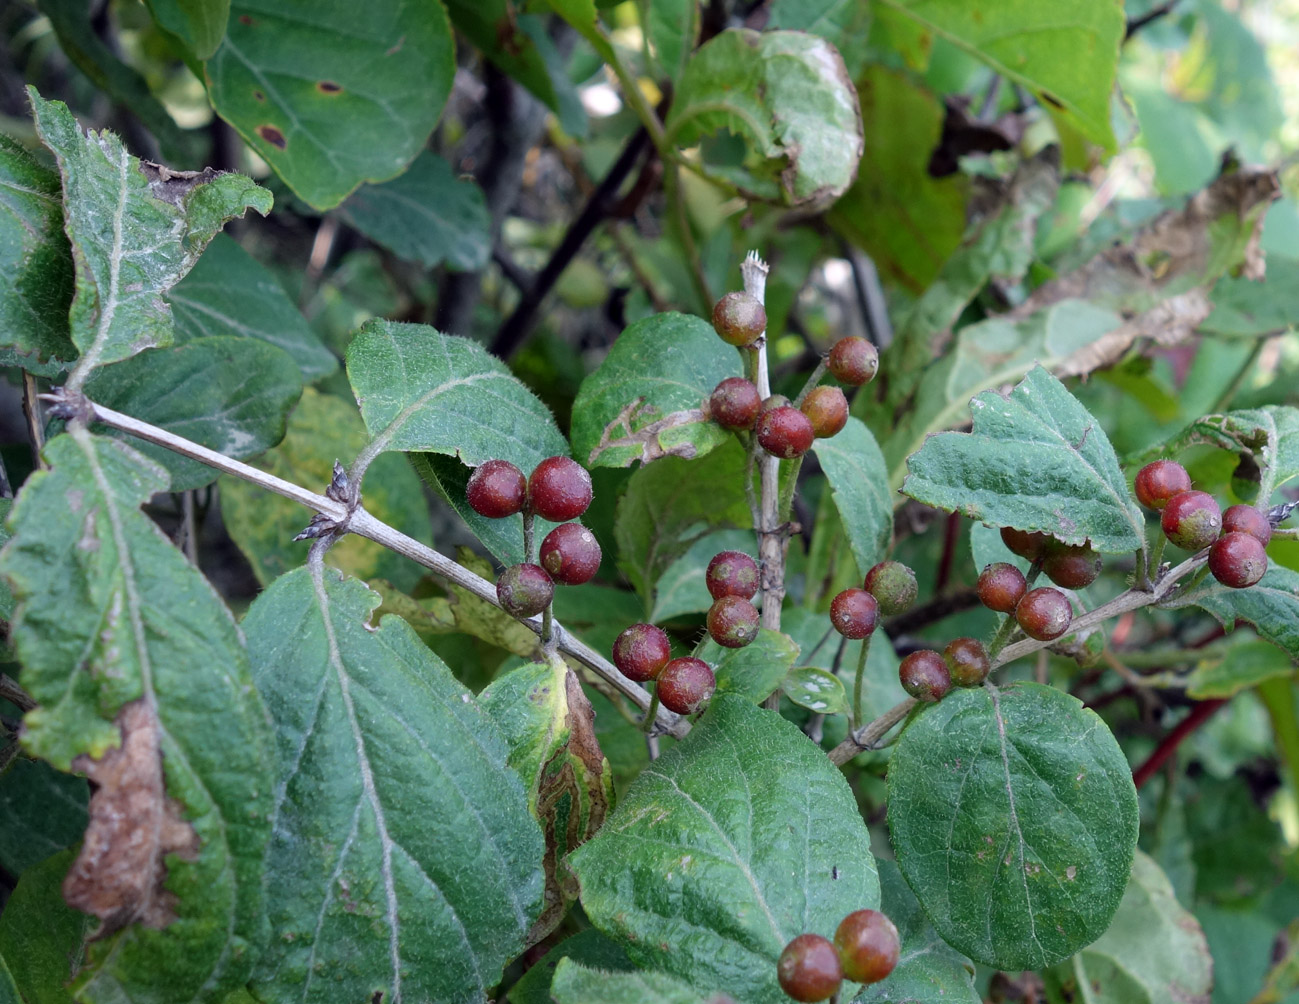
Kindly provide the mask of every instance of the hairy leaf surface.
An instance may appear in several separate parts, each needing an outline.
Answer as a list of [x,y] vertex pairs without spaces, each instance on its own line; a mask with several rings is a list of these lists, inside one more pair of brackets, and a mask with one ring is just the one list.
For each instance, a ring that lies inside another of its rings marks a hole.
[[[94,919],[68,906],[64,901],[60,886],[76,855],[73,849],[53,855],[25,872],[10,895],[0,916],[0,958],[6,963],[18,991],[20,1004],[73,1004],[74,998],[67,984],[85,960],[86,940],[96,926]],[[5,999],[0,989],[0,1001]]]
[[648,971],[624,972],[610,972],[592,969],[568,958],[559,961],[550,990],[550,997],[557,1004],[643,1004],[649,1000],[659,1004],[709,1004],[715,997],[701,995],[695,988],[698,984],[693,980],[687,982],[661,972]]
[[85,778],[59,772],[43,761],[19,757],[0,774],[0,817],[7,821],[0,831],[0,866],[15,878],[44,859],[80,841],[88,821],[87,808],[88,792]]
[[1246,589],[1228,588],[1209,577],[1189,592],[1177,595],[1163,606],[1170,608],[1197,606],[1209,612],[1230,632],[1238,619],[1253,624],[1259,636],[1274,644],[1294,659],[1299,660],[1299,573],[1272,561],[1260,582]]
[[635,968],[618,945],[595,928],[589,927],[584,930],[563,940],[533,965],[511,989],[506,999],[511,1004],[554,1004],[550,995],[551,983],[560,961],[569,958],[585,967],[605,971],[631,971]]
[[787,634],[760,627],[757,637],[749,645],[733,649],[726,648],[707,637],[697,655],[714,668],[717,684],[717,692],[734,694],[754,702],[763,700],[778,687],[798,655],[798,646]]

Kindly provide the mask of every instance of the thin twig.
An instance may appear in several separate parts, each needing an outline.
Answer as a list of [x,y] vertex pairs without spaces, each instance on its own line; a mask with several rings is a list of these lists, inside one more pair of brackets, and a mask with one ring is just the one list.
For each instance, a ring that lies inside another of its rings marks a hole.
[[46,465],[42,455],[45,441],[44,432],[45,423],[40,401],[39,389],[34,375],[24,370],[23,375],[23,406],[28,428],[34,464],[37,469],[45,469]]
[[1175,752],[1179,745],[1227,703],[1227,699],[1210,699],[1196,704],[1188,716],[1169,732],[1145,761],[1133,771],[1133,782],[1138,789],[1145,784]]
[[914,698],[907,698],[867,724],[855,730],[827,755],[835,765],[840,766],[846,763],[859,753],[873,748],[891,729],[908,715],[917,702]]
[[1153,8],[1145,13],[1126,22],[1124,38],[1125,42],[1131,38],[1150,23],[1170,13],[1178,0],[1169,0]]
[[0,699],[8,700],[25,713],[37,707],[36,701],[13,679],[4,673],[0,673]]
[[198,527],[196,518],[195,495],[194,490],[188,490],[181,493],[183,552],[193,566],[198,567]]

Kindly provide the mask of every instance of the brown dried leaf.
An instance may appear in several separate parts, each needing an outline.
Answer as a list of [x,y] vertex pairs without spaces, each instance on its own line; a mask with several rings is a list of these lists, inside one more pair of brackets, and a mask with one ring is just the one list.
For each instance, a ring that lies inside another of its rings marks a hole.
[[1137,338],[1149,338],[1163,346],[1174,345],[1190,337],[1198,326],[1211,313],[1212,307],[1206,287],[1196,287],[1186,293],[1172,297],[1126,322],[1068,357],[1051,371],[1062,380],[1071,376],[1081,376],[1117,363]]
[[159,739],[160,726],[155,709],[143,699],[124,705],[116,719],[122,738],[121,746],[107,751],[98,761],[83,754],[73,761],[74,769],[83,772],[97,787],[89,802],[90,820],[81,852],[63,883],[63,896],[70,906],[98,917],[103,922],[92,937],[103,938],[137,921],[149,927],[163,928],[176,919],[174,895],[163,887],[167,876],[165,856],[173,853],[186,860],[196,860],[200,847],[198,836],[182,816],[180,807],[166,796]]
[[696,445],[683,441],[670,447],[663,444],[659,436],[667,430],[685,425],[707,422],[709,418],[704,409],[696,408],[672,413],[634,429],[635,422],[651,416],[657,412],[652,406],[646,405],[644,397],[639,397],[627,405],[606,427],[597,446],[591,450],[587,466],[593,466],[600,455],[610,448],[636,446],[641,448],[640,460],[643,464],[668,456],[679,456],[691,460],[697,453]]

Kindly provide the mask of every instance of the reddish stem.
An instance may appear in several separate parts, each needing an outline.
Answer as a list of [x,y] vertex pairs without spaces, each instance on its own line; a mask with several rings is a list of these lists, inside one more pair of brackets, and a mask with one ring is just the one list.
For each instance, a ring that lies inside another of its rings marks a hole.
[[935,593],[941,593],[949,583],[956,547],[959,540],[961,514],[952,511],[947,518],[945,528],[944,543],[936,578]]
[[1171,730],[1167,734],[1143,764],[1133,772],[1133,782],[1138,789],[1155,774],[1172,755],[1181,743],[1185,739],[1203,724],[1226,703],[1226,699],[1211,699],[1197,703],[1187,717]]

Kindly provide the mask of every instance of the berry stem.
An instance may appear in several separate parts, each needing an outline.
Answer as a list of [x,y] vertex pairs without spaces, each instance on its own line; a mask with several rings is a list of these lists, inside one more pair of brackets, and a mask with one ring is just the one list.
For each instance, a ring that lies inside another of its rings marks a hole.
[[779,515],[780,524],[783,525],[788,522],[792,510],[794,497],[804,457],[800,456],[789,462],[789,468],[786,474],[786,483],[781,491],[777,511]]
[[853,727],[859,727],[862,722],[862,697],[863,683],[870,645],[873,634],[867,636],[862,640],[855,673],[853,695]]
[[524,508],[522,515],[524,558],[524,563],[535,564],[536,560],[534,548],[534,516],[529,507]]
[[827,372],[828,366],[827,359],[823,356],[817,366],[808,378],[802,389],[792,403],[793,407],[800,408],[810,393],[819,383],[823,375]]
[[546,606],[542,614],[542,627],[540,638],[544,648],[550,649],[553,641],[553,603]]
[[651,734],[654,728],[660,701],[657,686],[653,684],[650,688],[651,696],[650,704],[643,719],[641,728],[647,735]]
[[1012,635],[1017,623],[1014,612],[1005,615],[1003,620],[987,649],[989,660],[994,659]]
[[880,740],[896,725],[906,717],[918,702],[913,698],[907,698],[890,709],[869,723],[852,731],[846,739],[829,752],[828,756],[834,765],[841,766],[862,751],[877,748]]
[[1147,567],[1147,580],[1144,586],[1139,582],[1139,587],[1148,590],[1159,582],[1159,573],[1167,538],[1161,533],[1157,533],[1155,541],[1149,552],[1149,563]]

